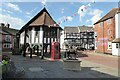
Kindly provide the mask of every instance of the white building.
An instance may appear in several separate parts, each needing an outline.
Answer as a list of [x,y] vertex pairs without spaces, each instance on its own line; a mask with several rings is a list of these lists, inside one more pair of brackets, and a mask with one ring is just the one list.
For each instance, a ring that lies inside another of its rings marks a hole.
[[68,44],[70,46],[75,46],[79,47],[77,46],[83,47],[87,49],[89,49],[94,46],[94,31],[92,26],[86,26],[82,25],[84,26],[72,27],[68,26],[64,27],[64,31],[62,32],[61,39],[61,49],[65,49],[65,45]]
[[115,23],[116,27],[115,25],[115,30],[116,34],[115,32],[115,38],[112,43],[112,55],[120,56],[120,11],[118,11],[115,15]]
[[[32,47],[37,44],[38,45],[42,45],[42,49],[44,54],[44,50],[47,51],[48,47],[51,52],[51,43],[54,42],[60,42],[60,33],[62,29],[53,19],[50,15],[46,9],[45,7],[43,10],[42,10],[27,23],[21,28],[18,34],[19,34],[19,40],[20,48],[22,44],[24,47],[24,49],[26,46],[26,44],[28,44]],[[25,54],[26,49],[25,49],[24,50],[23,56],[26,56],[26,52]]]

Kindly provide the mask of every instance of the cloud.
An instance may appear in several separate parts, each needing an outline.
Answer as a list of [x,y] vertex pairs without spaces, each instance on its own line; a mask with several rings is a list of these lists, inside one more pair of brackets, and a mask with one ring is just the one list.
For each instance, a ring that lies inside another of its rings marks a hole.
[[32,13],[34,11],[38,8],[33,8],[35,9],[31,10]]
[[61,9],[61,13],[63,14],[65,9],[63,9],[65,8]]
[[10,16],[11,15],[6,15],[0,14],[0,22],[3,23],[9,23],[10,24],[12,28],[19,29],[26,23],[22,20],[22,19]]
[[30,19],[31,19],[31,16],[27,15],[26,17]]
[[93,24],[99,20],[100,19],[103,12],[104,11],[97,9],[92,10],[89,14],[90,15],[94,16],[90,19],[92,23]]
[[26,12],[27,16],[28,15],[32,14],[30,12]]
[[19,6],[15,4],[9,3],[5,3],[6,6],[15,10],[16,11],[22,12],[22,10],[20,10]]
[[68,16],[67,19],[68,21],[72,21],[74,19],[70,16]]
[[86,23],[87,23],[91,20],[89,20],[87,18]]
[[46,5],[47,0],[42,0],[41,3],[43,6]]
[[67,19],[67,21],[72,21],[74,19],[70,16],[62,16],[62,17],[57,20],[61,22],[62,22]]
[[2,9],[0,7],[0,12],[6,12],[12,14],[14,13],[8,10]]
[[32,10],[28,12],[29,11],[25,12],[26,13],[26,17],[29,18],[31,18],[32,14],[37,8],[36,8],[32,9]]
[[58,21],[62,21],[66,19],[66,16],[62,16],[62,17],[58,19]]
[[80,19],[79,17],[80,21],[82,21],[82,17],[84,17],[86,15],[87,11],[85,8],[87,6],[83,5],[80,7],[79,6],[78,13],[80,17]]

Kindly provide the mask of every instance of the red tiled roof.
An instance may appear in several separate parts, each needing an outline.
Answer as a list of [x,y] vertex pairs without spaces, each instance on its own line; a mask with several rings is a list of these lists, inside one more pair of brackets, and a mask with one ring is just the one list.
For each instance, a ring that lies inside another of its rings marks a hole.
[[20,33],[21,33],[27,28],[30,26],[37,26],[35,27],[40,26],[42,25],[47,26],[55,24],[57,24],[55,27],[60,27],[62,29],[59,25],[55,22],[46,9],[45,7],[44,9],[43,9],[35,16],[26,24],[23,26],[19,32]]

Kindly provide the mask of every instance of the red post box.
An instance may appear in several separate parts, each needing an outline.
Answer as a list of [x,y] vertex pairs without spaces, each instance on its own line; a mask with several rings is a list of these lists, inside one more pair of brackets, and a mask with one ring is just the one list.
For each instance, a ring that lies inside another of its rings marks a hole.
[[60,59],[60,43],[58,42],[52,42],[51,49],[51,58],[54,59]]

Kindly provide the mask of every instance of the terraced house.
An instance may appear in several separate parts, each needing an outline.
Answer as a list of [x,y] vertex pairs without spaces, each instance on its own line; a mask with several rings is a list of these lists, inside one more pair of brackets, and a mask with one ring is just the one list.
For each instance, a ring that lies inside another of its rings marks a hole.
[[18,31],[18,30],[10,28],[10,24],[6,24],[6,26],[4,23],[0,23],[0,31],[1,29],[0,33],[1,37],[0,43],[2,51],[3,52],[7,52],[11,51],[11,48],[14,48],[15,44],[14,46],[14,43],[16,39],[16,34]]
[[96,52],[105,53],[116,55],[120,55],[120,10],[119,8],[115,8],[113,9],[104,16],[98,21],[94,24],[94,29],[96,36],[95,43],[96,47],[95,45],[95,50]]

